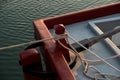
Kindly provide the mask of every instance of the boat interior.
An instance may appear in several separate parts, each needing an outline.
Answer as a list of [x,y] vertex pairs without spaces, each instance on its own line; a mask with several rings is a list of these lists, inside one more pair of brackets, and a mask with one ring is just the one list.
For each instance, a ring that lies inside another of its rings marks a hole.
[[[43,41],[44,45],[43,48],[45,52],[45,56],[46,62],[51,61],[51,63],[55,66],[51,66],[51,64],[47,63],[49,67],[48,70],[52,70],[56,72],[58,75],[57,79],[64,80],[119,80],[120,78],[120,68],[119,57],[120,53],[119,44],[120,20],[120,8],[119,10],[120,3],[116,3],[116,4],[107,5],[90,9],[83,10],[76,12],[61,15],[49,18],[35,20],[34,23],[35,33],[36,39],[39,39],[52,38],[57,34],[62,34],[67,35],[67,38],[61,39],[64,41],[59,40],[55,40]],[[73,63],[75,62],[71,69],[71,62]],[[97,40],[96,37],[100,37]],[[76,48],[76,45],[73,44],[78,44]],[[63,43],[61,45],[60,41],[61,42]],[[66,41],[65,43],[65,39],[67,39]],[[89,43],[90,41],[90,44],[86,44]]]
[[[116,34],[111,36],[103,40],[102,40],[90,47],[89,48],[92,52],[99,56],[100,57],[97,57],[93,54],[87,50],[80,52],[79,55],[81,55],[86,59],[91,61],[87,63],[89,66],[87,73],[87,75],[86,77],[83,73],[84,71],[84,66],[82,65],[81,64],[80,60],[77,60],[77,62],[73,69],[72,70],[75,76],[76,76],[76,80],[91,80],[92,77],[95,77],[96,79],[97,80],[102,79],[107,80],[111,80],[110,74],[111,75],[113,75],[115,80],[117,80],[116,76],[118,76],[120,75],[119,70],[115,70],[117,69],[120,69],[120,64],[119,62],[120,58],[119,56],[114,58],[110,58],[111,56],[115,56],[120,54],[120,48],[119,50],[120,42],[120,33],[118,33]],[[94,37],[103,34],[108,31],[116,29],[120,27],[120,15],[118,12],[117,14],[113,14],[111,15],[98,18],[90,20],[87,20],[82,22],[78,22],[73,24],[67,25],[65,27],[66,30],[75,40],[80,41],[84,39]],[[111,59],[105,60],[111,64],[112,65],[106,64],[107,63],[103,61],[99,58],[105,59],[109,58]],[[68,38],[69,43],[72,44],[76,42]],[[54,29],[49,29],[50,33],[54,35]],[[114,69],[111,65],[115,66],[116,69]],[[102,73],[105,74],[107,75],[105,76],[103,76]],[[96,61],[97,62],[92,62],[92,61]],[[99,61],[100,60],[102,61]]]

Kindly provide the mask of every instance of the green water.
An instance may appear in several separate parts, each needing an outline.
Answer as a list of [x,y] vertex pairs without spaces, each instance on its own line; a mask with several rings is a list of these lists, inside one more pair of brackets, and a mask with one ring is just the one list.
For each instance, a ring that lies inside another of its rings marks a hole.
[[[32,21],[39,18],[42,18],[54,16],[60,14],[76,11],[87,8],[92,8],[90,7],[98,6],[111,3],[114,2],[119,2],[120,0],[0,0],[0,47],[8,46],[11,45],[25,42],[29,41],[34,40],[34,38],[33,31],[34,33],[33,25]],[[0,80],[23,80],[23,76],[22,73],[21,68],[18,63],[19,57],[19,53],[27,46],[24,46],[22,47],[0,51]]]

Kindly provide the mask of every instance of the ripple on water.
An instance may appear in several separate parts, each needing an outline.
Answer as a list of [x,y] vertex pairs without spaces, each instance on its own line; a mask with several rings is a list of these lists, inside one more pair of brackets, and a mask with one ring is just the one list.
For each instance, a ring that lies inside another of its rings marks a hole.
[[[100,5],[114,2],[118,2],[120,0],[10,0],[0,0],[0,47],[15,44],[29,41],[34,40],[34,33],[33,35],[34,30],[33,28],[32,21],[39,18],[43,18],[53,16],[60,14],[66,13],[79,10],[82,9],[88,8]],[[17,48],[1,51],[0,52],[0,80],[8,80],[6,79],[13,80],[23,80],[23,77],[21,69],[18,63],[19,59],[19,53],[25,48],[23,47],[19,47],[21,48]]]

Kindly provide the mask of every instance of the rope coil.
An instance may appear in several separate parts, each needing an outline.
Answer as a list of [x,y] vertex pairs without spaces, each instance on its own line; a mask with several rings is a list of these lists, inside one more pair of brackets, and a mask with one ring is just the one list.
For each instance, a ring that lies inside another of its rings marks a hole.
[[[113,66],[114,66],[107,62],[107,60],[113,59],[120,56],[120,55],[115,55],[115,56],[109,57],[104,59],[93,52],[94,52],[87,48],[76,40],[75,40],[75,38],[72,37],[71,35],[68,34],[68,37],[74,41],[75,42],[80,46],[83,47],[85,50],[89,51],[92,55],[94,55],[99,58],[100,60],[91,60],[91,62],[103,62],[115,70],[120,73],[120,69],[117,68]],[[80,60],[84,60],[80,62],[84,62],[85,64],[82,65],[84,66],[85,69],[84,69],[84,73],[87,77],[91,78],[91,79],[100,80],[99,78],[96,78],[96,73],[94,77],[87,74],[89,68],[92,67],[93,69],[97,71],[97,74],[101,75],[101,76],[104,76],[104,80],[111,80],[112,78],[108,78],[108,77],[106,77],[103,73],[100,72],[98,69],[93,66],[89,66],[89,62],[88,61],[90,61],[90,60],[84,59],[85,58],[79,57],[80,58]],[[116,76],[115,74],[114,78],[118,79],[117,78],[120,78],[120,76]],[[108,73],[107,75],[109,75]],[[68,33],[68,32],[67,32]],[[79,55],[80,56],[80,55]],[[82,59],[81,58],[82,58]]]
[[[92,63],[104,62],[106,64],[115,70],[120,73],[120,69],[119,69],[115,67],[106,61],[112,59],[113,59],[120,56],[120,55],[117,55],[103,59],[103,58],[99,56],[95,53],[89,49],[85,47],[85,46],[80,43],[69,34],[68,33],[66,30],[67,34],[55,35],[54,37],[42,39],[40,40],[32,41],[28,42],[15,45],[13,45],[5,47],[0,48],[0,50],[4,50],[8,49],[22,46],[27,45],[28,45],[40,42],[51,40],[53,39],[58,41],[60,45],[66,49],[67,49],[73,52],[80,60],[84,68],[84,72],[83,73],[88,77],[92,79],[98,80],[100,79],[96,77],[99,75],[104,77],[100,78],[102,79],[108,80],[120,78],[120,76],[115,75],[107,74],[101,72],[96,68],[95,67],[90,65]],[[63,38],[69,38],[75,42],[80,46],[84,48],[84,49],[88,51],[93,55],[94,55],[101,60],[89,60],[82,57],[81,57],[74,47],[70,44],[69,44],[71,48],[71,49],[67,47],[58,40]],[[89,75],[88,72],[88,70],[91,68],[97,72],[98,73],[94,74],[94,76]],[[108,77],[111,76],[113,77]]]

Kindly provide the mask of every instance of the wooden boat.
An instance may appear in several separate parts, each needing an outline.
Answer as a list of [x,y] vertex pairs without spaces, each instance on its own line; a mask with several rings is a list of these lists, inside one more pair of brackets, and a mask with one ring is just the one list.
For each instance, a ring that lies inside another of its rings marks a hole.
[[[55,28],[57,34],[64,34],[64,29],[59,27],[60,26],[65,26],[65,29],[70,32],[72,32],[70,34],[79,41],[83,40],[84,39],[93,37],[104,33],[115,28],[115,27],[120,25],[120,3],[115,3],[111,4],[94,8],[90,9],[83,10],[71,13],[61,15],[49,18],[35,20],[34,23],[35,34],[35,38],[36,40],[43,39],[53,38],[52,34],[54,33],[54,26],[57,25],[57,28]],[[34,48],[32,49],[28,49],[32,47],[30,47],[29,47],[24,51],[20,54],[21,62],[23,68],[25,79],[26,80],[72,80],[91,80],[91,78],[86,77],[83,73],[83,67],[80,67],[80,63],[79,60],[74,64],[72,70],[70,67],[68,63],[71,60],[69,51],[64,48],[61,48],[59,44],[56,40],[52,39],[53,40],[46,40],[41,43],[40,42],[37,46],[41,46],[42,52],[43,50],[45,61],[45,65],[41,60],[41,58],[39,52]],[[119,48],[116,46],[115,42],[112,41],[112,37],[111,36],[109,40],[108,38],[101,42],[96,44],[92,47],[90,49],[101,56],[106,57],[116,54],[120,54],[119,52],[120,52]],[[103,72],[111,73],[116,75],[118,74],[119,75],[120,73],[116,72],[117,71],[112,70],[104,65],[101,64],[100,66],[95,65],[95,67],[100,67]],[[82,54],[89,59],[96,59],[95,56],[90,57],[90,55],[86,56],[89,52],[85,50],[80,54]],[[113,60],[114,63],[111,62],[112,64],[117,66],[119,69],[119,63],[117,63],[119,58]],[[68,43],[63,38],[61,42],[68,47],[69,47]],[[100,76],[104,77],[104,80],[110,80],[112,79],[108,79],[108,77],[100,75]],[[76,65],[79,65],[77,69],[78,70],[73,70]],[[74,44],[74,42],[70,40],[70,44]],[[38,63],[39,64],[34,64],[34,63]],[[47,68],[42,68],[42,67],[46,67]],[[31,64],[33,64],[32,66],[31,68]],[[26,69],[30,68],[29,69],[29,70]],[[96,80],[98,80],[97,77]],[[34,46],[35,47],[36,47],[36,45]],[[30,67],[27,66],[29,65]],[[116,80],[118,79],[113,79]]]

